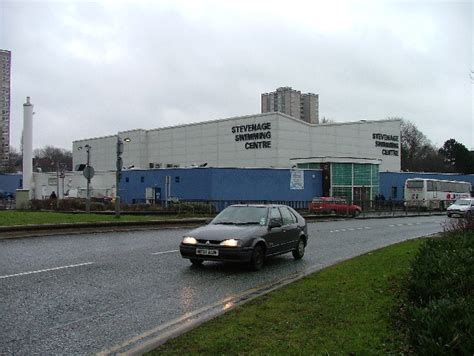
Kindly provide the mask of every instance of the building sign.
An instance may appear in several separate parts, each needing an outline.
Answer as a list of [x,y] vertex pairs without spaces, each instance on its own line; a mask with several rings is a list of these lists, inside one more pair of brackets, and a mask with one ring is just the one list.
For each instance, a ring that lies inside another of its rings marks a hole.
[[293,190],[300,190],[304,189],[304,171],[299,169],[292,169],[291,171],[290,184],[290,189]]
[[249,125],[232,126],[232,132],[235,136],[235,142],[243,142],[245,149],[254,149],[271,148],[271,124],[269,121],[264,123],[248,124]]
[[375,146],[377,147],[381,147],[382,149],[382,154],[385,155],[395,156],[399,156],[399,136],[397,135],[392,135],[377,133],[373,133],[372,137],[375,142]]

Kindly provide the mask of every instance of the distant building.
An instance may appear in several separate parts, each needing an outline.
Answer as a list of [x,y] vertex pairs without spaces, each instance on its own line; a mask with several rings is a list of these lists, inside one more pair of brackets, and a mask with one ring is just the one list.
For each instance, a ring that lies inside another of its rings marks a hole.
[[6,50],[0,50],[0,123],[0,168],[6,165],[8,161],[10,152],[10,114],[11,80],[11,52]]
[[309,93],[302,93],[289,87],[280,87],[273,92],[267,93],[263,93],[261,96],[261,113],[276,112],[280,112],[309,123],[318,124],[319,122],[319,97],[317,94]]

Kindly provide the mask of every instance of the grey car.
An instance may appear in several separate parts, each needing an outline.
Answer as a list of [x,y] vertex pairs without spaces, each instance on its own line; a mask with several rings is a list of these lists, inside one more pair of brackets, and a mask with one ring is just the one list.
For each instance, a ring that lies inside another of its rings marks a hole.
[[457,200],[451,205],[447,208],[447,215],[448,217],[452,217],[453,215],[457,215],[463,217],[471,217],[472,214],[474,214],[474,198],[463,198]]
[[267,257],[291,252],[296,260],[303,257],[308,240],[307,226],[304,218],[292,208],[285,205],[233,205],[226,208],[207,225],[191,231],[183,237],[180,247],[180,252],[183,258],[189,259],[193,265],[200,265],[205,261],[216,261],[239,262],[247,263],[254,271],[262,268]]

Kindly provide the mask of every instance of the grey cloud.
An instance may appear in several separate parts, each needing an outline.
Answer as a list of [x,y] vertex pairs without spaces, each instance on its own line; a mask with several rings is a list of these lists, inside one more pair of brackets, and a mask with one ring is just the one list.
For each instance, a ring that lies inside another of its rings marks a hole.
[[[457,15],[467,9],[465,4],[449,6],[435,3],[413,8],[401,5],[397,8],[400,13],[428,11],[436,26],[437,40],[428,52],[407,47],[399,37],[379,25],[359,24],[349,33],[318,33],[287,23],[280,23],[271,18],[228,18],[225,27],[218,24],[226,21],[190,20],[171,7],[122,6],[113,11],[93,3],[79,3],[71,7],[60,3],[6,3],[4,10],[9,20],[2,26],[9,30],[1,46],[13,51],[13,75],[12,146],[18,146],[23,102],[26,95],[30,95],[35,105],[36,116],[35,147],[50,144],[68,148],[75,139],[106,135],[133,128],[151,128],[255,113],[260,111],[260,93],[273,90],[281,84],[320,94],[320,115],[343,121],[366,119],[383,119],[389,116],[402,116],[415,122],[431,140],[440,144],[452,136],[469,146],[473,146],[470,84],[468,75],[470,55],[462,46],[469,37],[470,17],[456,22]],[[99,54],[112,45],[123,51],[116,59],[89,60],[75,56],[66,49],[75,41],[82,41]],[[75,19],[76,23],[110,29],[103,36],[85,33],[64,23],[65,15]]]

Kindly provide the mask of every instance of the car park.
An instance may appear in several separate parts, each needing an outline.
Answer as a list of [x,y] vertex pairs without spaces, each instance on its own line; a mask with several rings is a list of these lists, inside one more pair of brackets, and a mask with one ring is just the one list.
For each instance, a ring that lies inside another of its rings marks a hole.
[[344,198],[332,197],[318,197],[313,199],[309,206],[309,211],[313,213],[327,214],[340,215],[349,215],[355,217],[361,213],[362,209],[360,206],[353,204],[348,203]]
[[261,205],[257,204],[247,205],[240,204],[227,207],[207,225],[193,230],[184,236],[180,246],[180,252],[183,258],[189,259],[193,265],[201,265],[205,261],[241,262],[246,263],[254,270],[260,270],[263,266],[267,257],[291,252],[295,260],[303,257],[308,240],[307,226],[304,218],[292,208],[284,205]]
[[457,216],[468,217],[472,216],[474,213],[474,198],[465,198],[461,199],[458,199],[451,205],[447,208],[447,217],[451,217],[455,215]]

